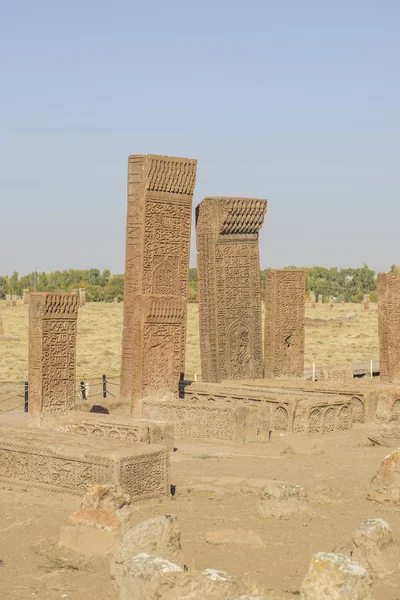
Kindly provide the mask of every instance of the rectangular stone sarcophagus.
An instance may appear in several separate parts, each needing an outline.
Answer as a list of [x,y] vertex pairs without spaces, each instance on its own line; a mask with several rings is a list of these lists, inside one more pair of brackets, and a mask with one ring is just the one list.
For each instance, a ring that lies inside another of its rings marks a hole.
[[296,378],[304,376],[305,315],[305,299],[306,275],[304,270],[272,270],[266,270],[265,285],[265,322],[264,345],[264,378]]
[[75,404],[76,366],[76,342],[78,309],[79,305],[78,297],[71,294],[31,293],[29,308],[29,371],[28,375],[29,391],[29,412],[36,414],[42,411],[56,414],[65,413],[73,409]]
[[192,199],[195,183],[197,160],[151,155],[135,155],[128,158],[128,196],[126,242],[124,317],[121,370],[121,398],[132,405],[142,397],[171,392],[177,393],[180,377],[184,369],[186,330],[187,293],[192,205]]
[[262,225],[267,207],[266,199],[210,197],[204,199],[197,208],[196,223],[200,329],[200,343],[202,374],[203,381],[219,382],[225,379],[259,378],[263,377],[261,323],[261,308],[258,233]]
[[20,488],[36,488],[50,491],[81,495],[93,484],[112,484],[119,485],[130,494],[133,501],[140,501],[165,498],[170,494],[170,459],[168,450],[162,447],[148,444],[139,444],[128,445],[114,440],[39,430],[28,430],[22,427],[0,424],[0,484]]

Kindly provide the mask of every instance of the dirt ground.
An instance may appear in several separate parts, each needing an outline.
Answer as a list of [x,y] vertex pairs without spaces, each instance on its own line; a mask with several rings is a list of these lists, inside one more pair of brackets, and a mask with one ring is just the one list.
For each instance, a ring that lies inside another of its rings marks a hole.
[[[314,361],[317,367],[366,361],[378,358],[378,328],[376,305],[371,304],[370,310],[364,312],[362,304],[335,304],[331,311],[328,304],[318,305],[313,310],[307,302],[306,313],[305,367],[311,367]],[[117,377],[120,372],[120,362],[123,316],[123,304],[103,303],[88,303],[79,310],[77,345],[77,380],[100,380],[104,373],[110,378]],[[16,307],[7,307],[5,300],[0,300],[0,310],[5,336],[16,336],[20,339],[0,340],[0,384],[9,383],[21,383],[27,379],[28,363],[28,307],[21,303]],[[201,377],[198,304],[188,304],[186,356],[185,372],[192,377],[195,373]]]
[[[365,519],[381,517],[389,522],[396,538],[400,541],[400,511],[365,500],[368,484],[382,460],[389,452],[388,448],[368,445],[367,435],[376,425],[360,425],[349,431],[309,437],[274,432],[270,444],[250,444],[236,450],[228,446],[178,441],[176,450],[172,456],[172,482],[176,487],[175,496],[169,500],[133,507],[130,526],[150,517],[171,513],[177,514],[182,528],[182,539],[185,562],[198,568],[210,567],[225,570],[248,581],[249,590],[267,594],[269,590],[297,592],[308,567],[312,554],[318,551],[330,551],[348,540],[350,535]],[[116,600],[118,596],[110,581],[108,559],[87,560],[57,547],[60,527],[64,519],[79,506],[79,498],[37,492],[20,492],[1,489],[0,494],[0,594],[1,600],[22,599]],[[282,519],[266,519],[259,516],[256,508],[259,490],[250,493],[247,482],[259,478],[280,480],[304,486],[308,492],[310,502],[308,512]],[[263,548],[232,544],[217,546],[206,543],[206,533],[221,529],[244,529],[258,532],[264,543]],[[397,588],[374,585],[374,599],[379,600],[400,599],[400,582]],[[295,452],[286,450],[289,445]]]

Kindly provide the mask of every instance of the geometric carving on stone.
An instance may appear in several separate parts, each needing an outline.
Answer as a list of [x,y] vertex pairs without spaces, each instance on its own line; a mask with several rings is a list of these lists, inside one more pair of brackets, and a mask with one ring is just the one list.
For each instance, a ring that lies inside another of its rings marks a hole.
[[82,438],[77,435],[38,430],[25,430],[21,427],[10,427],[0,424],[0,484],[37,488],[51,491],[82,495],[93,484],[110,484],[119,485],[136,501],[166,498],[170,492],[170,464],[169,453],[166,448],[147,444],[135,444],[129,445],[105,438],[87,437]]
[[364,402],[359,398],[355,396],[354,395],[351,399],[352,415],[352,422],[355,423],[364,423],[365,421],[365,411]]
[[124,313],[121,370],[121,398],[133,407],[137,399],[157,393],[177,392],[180,376],[184,369],[187,292],[192,204],[197,161],[190,159],[151,155],[133,155],[128,158],[128,193],[126,239]]
[[263,372],[262,359],[261,312],[258,236],[267,207],[266,200],[246,198],[207,197],[197,206],[196,217],[197,260],[198,272],[200,335],[200,349],[203,381],[214,382],[231,379],[262,378]]
[[380,378],[381,382],[395,382],[400,380],[400,273],[379,273],[377,279],[378,303],[378,321],[379,343],[380,369]]
[[305,282],[306,276],[304,270],[266,270],[265,275],[265,326],[264,349],[264,378],[298,378],[304,376],[304,342]]
[[65,413],[73,409],[75,404],[76,366],[76,343],[77,321],[79,302],[77,296],[71,294],[31,293],[29,308],[29,370],[28,374],[29,394],[29,412],[37,414],[42,411],[55,414]]

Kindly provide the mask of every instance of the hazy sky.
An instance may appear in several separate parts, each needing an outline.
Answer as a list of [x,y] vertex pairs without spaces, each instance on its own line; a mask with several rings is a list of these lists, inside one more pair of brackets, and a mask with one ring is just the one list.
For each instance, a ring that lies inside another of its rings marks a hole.
[[[106,1],[0,0],[0,273],[95,267],[123,273],[124,263],[127,155],[151,152],[199,159],[194,205],[207,195],[231,195],[268,198],[268,211],[260,237],[261,267],[290,265],[359,266],[364,261],[377,270],[388,270],[392,262],[400,264],[400,35],[400,4],[397,0],[275,1],[198,0]],[[195,241],[193,235],[191,257],[195,267]]]

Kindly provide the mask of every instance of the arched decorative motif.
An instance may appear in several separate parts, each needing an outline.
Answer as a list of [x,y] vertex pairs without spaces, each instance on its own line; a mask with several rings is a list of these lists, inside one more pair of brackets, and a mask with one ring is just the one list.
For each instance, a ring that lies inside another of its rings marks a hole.
[[338,419],[338,423],[337,427],[339,430],[343,430],[350,429],[351,427],[351,419],[350,408],[347,406],[343,406],[339,412]]
[[389,420],[392,422],[395,421],[400,421],[400,400],[396,400],[393,404],[391,408]]
[[359,398],[354,396],[351,400],[352,414],[352,422],[355,423],[364,423],[365,421],[365,409],[364,402]]
[[322,422],[322,430],[323,432],[327,432],[334,431],[335,429],[335,425],[336,411],[334,407],[330,407],[325,410],[325,411],[323,415]]
[[274,415],[273,419],[274,429],[277,430],[283,431],[287,431],[288,427],[288,413],[286,409],[282,406],[277,406],[274,411]]
[[320,433],[321,429],[322,412],[318,407],[310,412],[309,421],[309,433]]

